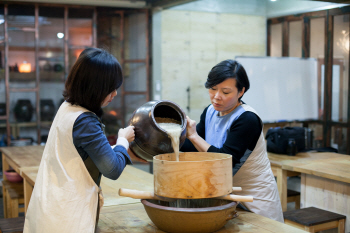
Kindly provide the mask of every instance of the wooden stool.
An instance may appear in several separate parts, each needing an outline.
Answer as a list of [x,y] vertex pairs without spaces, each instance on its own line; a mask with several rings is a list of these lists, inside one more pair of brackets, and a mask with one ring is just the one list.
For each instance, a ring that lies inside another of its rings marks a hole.
[[295,191],[293,190],[289,190],[288,188],[287,193],[287,203],[294,202],[295,204],[295,209],[300,209],[300,192]]
[[305,230],[309,232],[316,232],[334,228],[338,228],[338,233],[345,233],[345,222],[346,216],[327,211],[313,207],[308,207],[310,208],[305,208],[297,210],[287,211],[283,213],[284,217],[285,223],[286,224],[293,226],[297,228]]
[[0,219],[0,233],[19,232],[23,232],[25,217],[18,217],[16,218],[4,219]]
[[24,203],[24,196],[23,183],[15,183],[4,180],[2,181],[3,187],[3,196],[4,216],[6,218],[14,218],[18,217],[20,212],[24,212],[24,207],[19,208],[19,205],[23,205]]

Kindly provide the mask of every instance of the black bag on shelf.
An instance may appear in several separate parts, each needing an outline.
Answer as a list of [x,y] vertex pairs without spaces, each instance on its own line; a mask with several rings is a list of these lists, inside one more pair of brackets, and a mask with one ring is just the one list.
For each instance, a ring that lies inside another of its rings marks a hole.
[[294,155],[298,152],[305,150],[305,129],[302,127],[285,127],[283,128],[277,127],[275,128],[270,128],[267,132],[265,137],[267,146],[267,151],[279,154],[283,154]]

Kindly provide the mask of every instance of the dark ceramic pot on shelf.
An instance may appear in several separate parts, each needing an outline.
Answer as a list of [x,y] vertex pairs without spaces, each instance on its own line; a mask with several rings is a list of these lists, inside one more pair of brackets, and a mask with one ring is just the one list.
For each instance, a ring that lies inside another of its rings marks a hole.
[[52,121],[54,119],[55,113],[55,108],[54,103],[52,99],[41,99],[40,102],[40,111],[41,121]]
[[0,116],[5,116],[6,114],[6,103],[0,103]]
[[170,118],[182,123],[181,124],[182,129],[180,139],[180,148],[186,139],[186,126],[187,124],[186,115],[182,109],[178,105],[173,102],[165,100],[154,100],[146,103],[137,109],[135,110],[128,124],[135,126],[135,140],[130,143],[130,149],[138,156],[148,161],[153,161],[153,156],[160,154],[170,153],[174,152],[172,147],[171,140],[168,136],[165,130],[164,130],[156,123],[155,117]]
[[53,69],[54,69],[55,72],[62,72],[63,70],[63,66],[60,64],[55,64]]
[[32,105],[29,99],[18,99],[14,109],[14,114],[18,122],[30,122],[32,118],[33,112],[34,110]]

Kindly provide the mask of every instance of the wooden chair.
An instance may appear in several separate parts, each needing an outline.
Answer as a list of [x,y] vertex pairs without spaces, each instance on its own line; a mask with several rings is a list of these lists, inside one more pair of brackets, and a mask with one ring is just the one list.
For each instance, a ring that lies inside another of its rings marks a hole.
[[345,233],[345,222],[346,216],[317,208],[313,207],[308,207],[310,208],[306,208],[295,210],[287,211],[283,213],[284,217],[285,223],[286,224],[293,226],[297,228],[305,230],[309,232],[317,232],[334,228],[338,228],[338,233]]
[[18,218],[0,219],[0,233],[7,233],[11,232],[12,233],[23,232],[25,217],[16,217]]
[[300,209],[300,192],[299,192],[292,190],[288,189],[287,192],[287,203],[294,202],[295,204],[295,209]]
[[19,205],[24,205],[24,196],[23,183],[15,183],[4,180],[2,181],[3,187],[3,197],[4,213],[4,217],[7,218],[14,218],[18,217],[20,212],[24,212],[24,207],[19,207]]

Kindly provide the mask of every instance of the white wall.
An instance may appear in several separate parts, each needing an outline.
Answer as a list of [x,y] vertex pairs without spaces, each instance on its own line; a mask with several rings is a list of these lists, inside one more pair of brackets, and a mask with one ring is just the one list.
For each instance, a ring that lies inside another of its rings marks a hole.
[[[266,18],[262,16],[254,16],[233,14],[172,10],[164,10],[153,15],[153,53],[153,78],[154,86],[153,97],[159,97],[162,99],[167,99],[175,102],[192,118],[198,121],[204,108],[210,104],[208,93],[204,86],[208,73],[212,67],[221,61],[227,59],[233,59],[237,56],[266,56]],[[188,106],[187,89],[190,86],[190,111],[188,112],[186,108]],[[161,91],[158,91],[157,86],[161,86]]]

